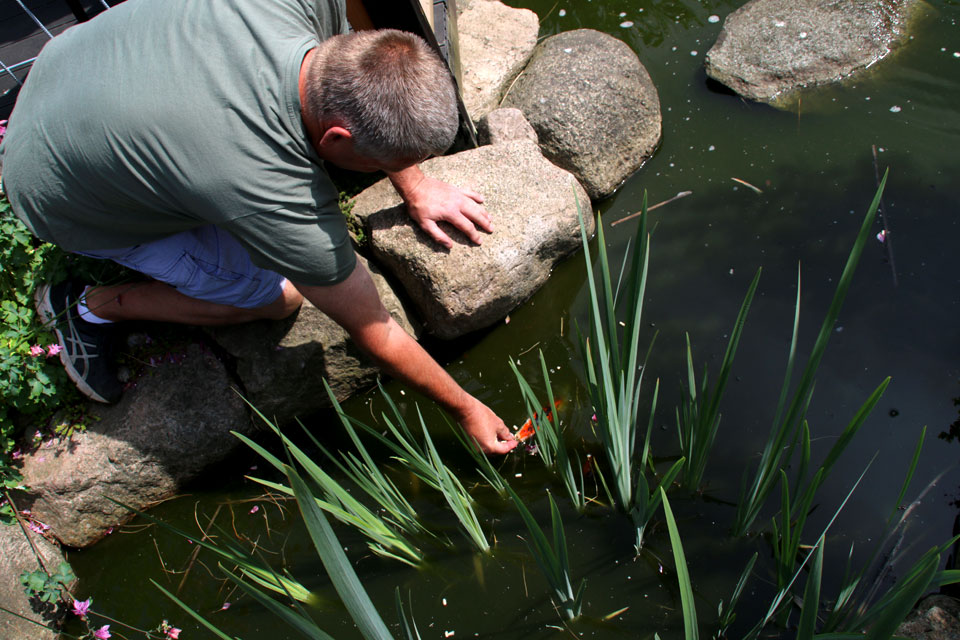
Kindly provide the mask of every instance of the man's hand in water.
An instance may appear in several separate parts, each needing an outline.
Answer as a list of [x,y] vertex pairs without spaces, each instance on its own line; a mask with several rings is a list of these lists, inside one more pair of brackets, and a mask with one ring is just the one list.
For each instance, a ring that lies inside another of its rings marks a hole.
[[515,448],[518,443],[509,429],[497,415],[480,401],[475,399],[469,408],[457,417],[459,423],[469,437],[473,439],[484,453],[505,454]]

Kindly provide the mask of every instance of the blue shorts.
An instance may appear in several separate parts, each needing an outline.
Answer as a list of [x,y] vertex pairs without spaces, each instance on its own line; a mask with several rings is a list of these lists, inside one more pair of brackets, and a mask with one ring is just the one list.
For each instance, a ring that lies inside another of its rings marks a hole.
[[255,266],[246,250],[234,237],[212,225],[208,225],[153,241],[126,248],[77,252],[95,258],[109,259],[159,281],[167,283],[186,296],[211,302],[243,308],[256,308],[268,305],[280,296],[286,279],[277,273]]

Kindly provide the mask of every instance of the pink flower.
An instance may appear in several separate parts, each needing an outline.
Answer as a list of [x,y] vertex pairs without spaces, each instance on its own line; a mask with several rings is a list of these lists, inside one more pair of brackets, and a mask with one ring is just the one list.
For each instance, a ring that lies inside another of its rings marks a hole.
[[58,344],[54,343],[47,346],[47,357],[51,357],[56,355],[62,351],[62,347]]
[[102,626],[98,629],[93,631],[93,637],[98,640],[108,640],[111,636],[109,630],[110,624]]
[[885,242],[887,233],[886,234],[886,230],[882,230],[876,235],[876,239],[882,244]]
[[259,506],[255,505],[255,506],[251,508],[249,512],[250,514],[254,514],[258,512],[259,510]]
[[38,357],[45,354],[44,349],[40,345],[36,344],[30,347],[30,355],[33,357]]
[[84,601],[73,600],[73,608],[72,612],[76,615],[82,618],[86,617],[93,598],[89,598]]
[[230,602],[224,602],[221,608],[221,610],[226,610],[230,608],[231,604]]
[[169,629],[166,633],[166,637],[171,640],[178,640],[181,629],[174,627]]

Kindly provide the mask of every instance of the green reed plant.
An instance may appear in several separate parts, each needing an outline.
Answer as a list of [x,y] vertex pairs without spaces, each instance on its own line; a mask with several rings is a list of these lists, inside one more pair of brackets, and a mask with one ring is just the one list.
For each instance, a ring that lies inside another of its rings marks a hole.
[[434,476],[445,500],[457,519],[467,537],[480,552],[490,553],[490,546],[482,527],[473,508],[473,500],[459,479],[442,461],[424,423],[423,431],[430,461],[434,472]]
[[390,519],[408,534],[430,533],[420,521],[417,512],[392,481],[382,471],[379,464],[372,457],[350,420],[346,415],[325,378],[323,383],[331,403],[354,446],[357,453],[341,451],[339,458],[331,452],[305,427],[304,431],[315,445],[339,468],[348,479],[360,488],[375,501]]
[[[603,446],[612,477],[610,490],[620,508],[630,514],[637,527],[636,548],[642,547],[644,528],[660,502],[660,493],[655,487],[652,491],[645,475],[647,465],[652,463],[649,448],[649,434],[656,405],[656,392],[649,413],[647,436],[641,456],[635,456],[640,408],[640,391],[646,357],[641,362],[639,345],[642,313],[649,260],[649,235],[647,231],[647,198],[645,193],[634,244],[635,248],[629,270],[623,262],[616,290],[613,285],[601,218],[597,215],[598,276],[594,272],[588,237],[579,202],[578,209],[590,300],[589,337],[581,336],[581,350],[584,358],[589,396],[596,413],[596,430]],[[658,483],[658,487],[668,487],[684,462],[678,461]],[[626,320],[620,324],[617,317],[618,298],[625,310]],[[625,286],[620,299],[621,285]]]
[[[907,519],[924,495],[936,484],[937,480],[932,481],[910,505],[900,510],[918,463],[926,433],[926,427],[921,432],[897,499],[887,519],[884,535],[880,536],[868,558],[856,574],[850,570],[849,561],[832,607],[822,626],[822,632],[833,632],[844,629],[856,629],[868,626],[883,608],[883,603],[878,601],[878,592],[900,558],[899,551],[904,536]],[[926,571],[925,563],[933,562],[927,557],[933,555],[942,556],[957,538],[954,539],[936,549],[929,551],[908,570],[906,577],[898,580],[895,589]],[[960,581],[960,571],[953,570],[937,573],[930,586],[939,586]],[[889,591],[880,598],[889,602],[894,592]],[[851,544],[850,558],[854,552]]]
[[552,495],[548,492],[551,517],[552,541],[545,533],[514,489],[507,484],[507,490],[528,530],[531,539],[524,539],[539,568],[548,582],[553,592],[555,606],[560,607],[566,620],[573,620],[581,616],[583,596],[587,580],[583,580],[575,591],[572,585],[566,539],[561,516]]
[[[293,466],[283,464],[283,471],[295,497],[309,535],[334,587],[361,634],[367,640],[393,640],[393,636],[368,595],[328,521],[307,482]],[[221,566],[224,574],[244,592],[262,605],[278,619],[283,621],[311,640],[333,640],[331,636],[322,629],[290,593],[286,594],[293,606],[277,600],[232,571]],[[233,639],[153,580],[155,586],[217,637],[227,640]],[[404,611],[397,588],[395,595],[398,614],[401,621],[402,637],[408,640],[421,640],[416,624]]]
[[[613,492],[621,508],[628,511],[634,504],[635,474],[638,465],[634,455],[640,407],[640,394],[643,369],[639,356],[639,337],[649,254],[649,237],[646,231],[646,195],[636,235],[639,248],[634,252],[627,296],[627,318],[622,342],[617,321],[615,300],[601,217],[597,216],[597,231],[599,266],[599,286],[593,268],[586,228],[577,202],[590,298],[589,338],[580,337],[586,367],[588,389],[597,417],[597,431],[606,453],[611,471]],[[646,461],[641,459],[638,464],[641,470]]]
[[547,396],[547,403],[543,404],[511,358],[509,363],[518,382],[525,405],[536,435],[535,445],[538,454],[546,466],[561,477],[572,504],[581,513],[586,507],[583,467],[578,454],[575,463],[563,439],[559,409],[553,392],[548,369],[542,351],[538,352],[544,388]]
[[[393,453],[392,459],[411,472],[433,489],[440,491],[441,487],[436,477],[436,472],[426,448],[418,442],[396,404],[378,381],[380,393],[390,409],[390,416],[385,412],[381,413],[381,418],[387,426],[387,435],[375,428],[350,416],[345,416],[352,424],[365,432]],[[426,432],[426,426],[418,406],[417,412],[422,430]]]
[[721,420],[719,408],[750,307],[760,279],[761,272],[759,268],[740,307],[721,365],[717,381],[712,390],[708,386],[708,372],[705,365],[698,395],[698,389],[689,334],[685,334],[686,342],[687,384],[676,418],[681,450],[687,460],[679,484],[691,490],[699,490],[710,454],[714,444]]
[[729,601],[725,607],[722,599],[718,606],[718,631],[715,637],[722,638],[727,637],[727,631],[736,619],[736,609],[745,586],[751,575],[759,554],[755,552],[745,566],[734,588]]
[[[355,527],[369,539],[368,546],[374,553],[415,566],[423,560],[422,552],[408,539],[409,535],[420,531],[419,523],[412,525],[401,517],[398,522],[385,518],[352,495],[344,486],[328,474],[306,453],[281,432],[279,428],[253,406],[254,411],[274,433],[279,436],[289,454],[301,465],[321,493],[314,497],[319,506],[343,523]],[[246,444],[279,471],[284,471],[285,463],[257,443],[240,433],[233,432],[235,436]],[[255,482],[286,495],[293,495],[292,488],[279,483],[251,477]]]
[[779,479],[779,469],[788,464],[801,436],[806,413],[813,394],[815,375],[838,317],[864,247],[871,233],[887,177],[888,171],[884,176],[863,221],[840,278],[832,300],[797,386],[792,395],[789,394],[792,373],[794,368],[799,325],[800,284],[798,274],[797,299],[795,309],[793,333],[787,361],[787,366],[775,416],[762,454],[751,481],[745,481],[739,502],[733,530],[735,535],[742,535],[750,528]]
[[499,471],[493,465],[490,459],[480,450],[475,441],[458,427],[452,424],[448,424],[457,439],[475,462],[477,472],[487,483],[492,488],[496,491],[499,496],[506,497],[506,483]]
[[665,490],[661,487],[659,491],[663,503],[663,507],[675,563],[675,567],[681,598],[681,607],[684,624],[684,640],[698,640],[699,636],[698,621],[692,585],[678,528],[668,499]]
[[197,536],[146,513],[108,497],[111,501],[144,519],[214,554],[221,566],[226,565],[232,571],[237,570],[245,577],[260,586],[281,595],[285,595],[297,601],[313,605],[318,603],[317,597],[293,577],[288,575],[279,575],[259,556],[252,553],[236,541],[232,534],[215,525],[211,526],[216,534],[215,538],[204,534]]

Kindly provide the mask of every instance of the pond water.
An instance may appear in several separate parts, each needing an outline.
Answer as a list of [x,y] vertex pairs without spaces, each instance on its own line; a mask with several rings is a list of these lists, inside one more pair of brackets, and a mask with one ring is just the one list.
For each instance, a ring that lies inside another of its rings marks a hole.
[[[824,596],[833,598],[851,542],[864,558],[891,511],[922,427],[929,430],[908,500],[929,486],[907,526],[907,561],[950,537],[960,494],[959,443],[939,435],[957,421],[960,386],[960,236],[958,170],[960,82],[959,1],[933,0],[906,45],[857,80],[808,92],[792,111],[750,103],[710,85],[703,70],[703,58],[739,1],[649,0],[511,0],[538,13],[543,35],[584,27],[602,30],[626,41],[638,54],[660,92],[664,139],[655,156],[613,196],[599,205],[605,225],[639,209],[645,191],[653,204],[688,189],[693,194],[651,213],[652,243],[644,341],[660,331],[646,372],[648,397],[655,376],[662,383],[652,447],[659,460],[679,455],[673,416],[684,370],[684,333],[689,332],[696,361],[716,372],[743,296],[757,268],[764,269],[722,408],[720,431],[700,495],[671,494],[697,597],[702,633],[713,633],[718,601],[727,601],[745,561],[757,550],[760,556],[731,637],[737,637],[759,619],[772,597],[770,548],[761,536],[734,540],[727,536],[743,472],[755,463],[773,416],[790,340],[798,265],[802,272],[801,355],[811,346],[860,223],[876,189],[872,145],[877,147],[880,171],[891,169],[884,200],[896,269],[896,283],[885,245],[870,239],[819,372],[809,418],[815,458],[823,456],[863,401],[889,375],[893,379],[886,393],[821,492],[804,541],[811,543],[865,468],[871,467],[828,536]],[[514,511],[480,487],[475,491],[485,523],[498,542],[493,557],[476,557],[433,497],[419,494],[415,502],[458,546],[431,553],[429,566],[418,570],[372,557],[357,533],[336,528],[382,615],[393,623],[393,588],[409,594],[423,637],[551,638],[560,620],[550,604],[546,584],[517,536],[525,531]],[[583,256],[579,253],[557,267],[549,282],[502,325],[444,348],[451,374],[514,425],[525,419],[521,398],[507,363],[511,357],[532,381],[539,377],[538,348],[553,370],[555,392],[568,401],[561,418],[574,435],[589,437],[589,411],[573,320],[585,323],[588,306]],[[572,628],[579,635],[597,637],[678,637],[683,631],[667,533],[658,515],[644,553],[635,561],[629,519],[599,506],[580,517],[561,499],[575,578],[588,577],[583,621]],[[94,595],[96,609],[146,628],[167,617],[185,630],[183,638],[209,637],[148,583],[150,576],[173,589],[190,561],[192,545],[155,527],[128,527],[87,551],[70,554],[85,595]],[[246,456],[202,481],[188,495],[154,509],[156,516],[193,530],[210,519],[260,541],[291,573],[334,603],[336,599],[301,527],[242,475],[260,461]],[[201,553],[180,590],[182,598],[237,637],[278,639],[301,637],[219,582],[214,559]],[[502,468],[537,515],[547,515],[543,487],[553,486],[536,458],[517,453]],[[336,639],[358,637],[343,609],[331,603],[318,616]],[[607,235],[613,262],[618,265],[637,222],[631,220]],[[467,459],[438,424],[438,445],[452,464],[472,479]],[[345,407],[351,415],[372,417],[384,407],[376,393],[351,400]],[[317,416],[307,426],[343,443],[330,416]],[[409,411],[416,400],[392,383],[386,389]],[[606,622],[599,618],[624,607],[630,609]],[[773,511],[766,511],[755,525],[762,528]],[[732,178],[757,186],[759,194]]]

